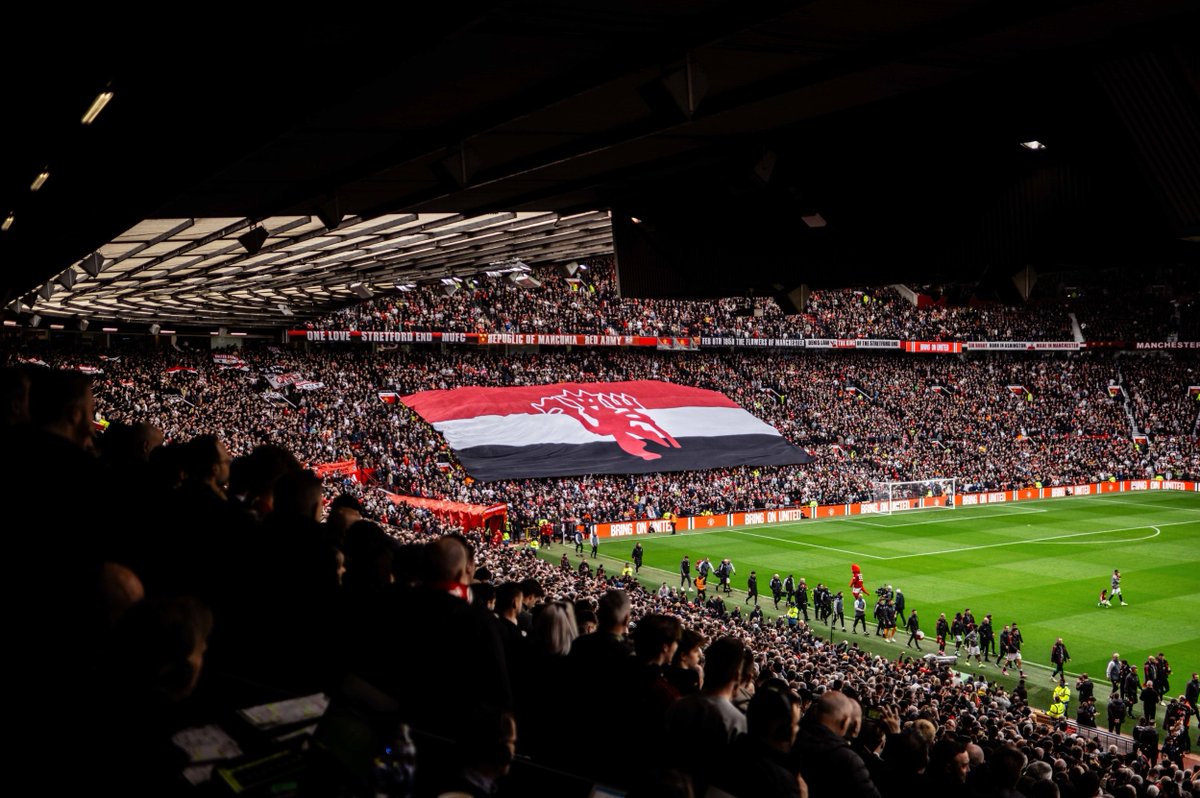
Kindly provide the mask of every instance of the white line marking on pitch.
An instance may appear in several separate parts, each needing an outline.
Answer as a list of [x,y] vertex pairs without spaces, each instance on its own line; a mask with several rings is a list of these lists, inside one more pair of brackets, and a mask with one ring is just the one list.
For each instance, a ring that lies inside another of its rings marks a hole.
[[1127,499],[1128,493],[1122,494],[1110,494],[1098,496],[1076,497],[1085,501],[1102,501],[1106,503],[1111,503],[1105,500],[1114,499],[1120,499],[1119,504],[1125,504],[1147,507],[1166,512],[1182,511],[1183,512],[1200,513],[1200,509],[1176,506],[1163,502],[1138,502]]
[[899,528],[911,526],[923,526],[929,524],[933,524],[998,517],[1008,517],[1035,514],[1048,513],[1048,509],[1015,507],[1009,512],[976,515],[972,514],[965,517],[960,516],[929,521],[917,521],[905,523],[882,523],[858,520],[852,522],[878,528]]
[[1156,526],[1149,526],[1144,528],[1155,529],[1154,533],[1149,535],[1137,538],[1112,541],[1107,540],[1097,541],[1029,541],[1032,544],[1055,545],[1112,545],[1131,542],[1139,542],[1155,538],[1161,534],[1161,530]]
[[793,540],[774,537],[736,529],[729,530],[744,535],[797,545],[832,551],[853,556],[859,558],[867,558],[879,560],[891,559],[890,558],[869,554],[861,553],[839,548],[821,545],[799,540]]
[[[1132,531],[1140,529],[1155,528],[1148,525],[1081,532],[1040,538],[1016,540],[995,543],[918,553],[875,558],[883,560],[893,560],[917,557],[963,552],[993,548],[1051,541],[1069,538],[1088,536],[1113,532]],[[1178,522],[1166,523],[1157,526],[1190,525],[1200,523],[1200,521],[1182,521]]]

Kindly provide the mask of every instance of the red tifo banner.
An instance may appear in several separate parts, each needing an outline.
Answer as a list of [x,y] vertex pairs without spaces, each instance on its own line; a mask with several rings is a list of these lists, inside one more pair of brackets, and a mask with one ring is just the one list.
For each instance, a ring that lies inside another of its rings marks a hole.
[[486,526],[489,519],[499,517],[501,525],[507,515],[507,505],[501,503],[488,506],[409,496],[382,491],[394,505],[404,504],[428,510],[440,519],[468,530]]
[[342,461],[312,465],[311,468],[318,477],[323,478],[333,475],[349,476],[353,475],[358,471],[356,459]]
[[467,388],[427,391],[403,397],[402,401],[442,434],[468,473],[480,481],[606,473],[645,473],[716,468],[743,464],[780,465],[811,462],[811,457],[785,440],[774,428],[757,418],[719,392],[658,381],[644,380],[607,383],[568,383],[506,388]]

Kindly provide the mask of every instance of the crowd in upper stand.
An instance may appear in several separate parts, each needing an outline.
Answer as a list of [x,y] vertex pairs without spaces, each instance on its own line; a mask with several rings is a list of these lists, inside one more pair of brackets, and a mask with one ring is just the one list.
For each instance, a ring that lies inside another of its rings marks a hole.
[[538,269],[532,273],[541,286],[517,285],[505,277],[464,278],[448,295],[442,285],[425,285],[358,303],[308,323],[311,329],[612,334],[765,338],[864,338],[914,340],[1073,341],[1076,337],[1070,314],[1075,313],[1085,341],[1163,341],[1196,333],[1198,315],[1192,302],[1180,304],[1161,297],[1139,295],[1131,289],[1119,299],[1040,299],[1019,307],[992,303],[950,302],[950,295],[925,286],[919,289],[929,301],[918,307],[891,287],[813,291],[802,314],[784,315],[774,299],[745,297],[706,301],[628,299],[620,297],[612,258],[596,258],[571,278],[557,269]]
[[[380,491],[485,504],[507,502],[517,520],[542,517],[614,520],[799,505],[839,503],[873,498],[873,481],[958,477],[960,492],[1071,484],[1117,478],[1193,478],[1200,474],[1200,452],[1194,432],[1199,407],[1183,383],[1196,360],[1185,355],[978,356],[940,359],[858,353],[665,353],[612,350],[511,354],[480,350],[341,351],[336,354],[273,348],[243,353],[245,370],[215,364],[207,352],[169,349],[105,360],[81,353],[44,352],[46,361],[58,367],[92,366],[104,370],[97,378],[97,408],[103,418],[154,423],[171,440],[186,439],[194,429],[218,429],[235,457],[265,442],[285,446],[307,465],[353,460],[369,474],[366,483],[344,485],[384,519],[402,514]],[[479,483],[469,479],[436,431],[401,404],[382,404],[380,389],[403,394],[468,385],[497,386],[654,378],[721,391],[816,457],[809,466],[753,467],[624,476],[578,476]],[[283,388],[284,401],[264,399],[268,372],[289,372],[326,386],[313,392]],[[1125,397],[1143,427],[1154,426],[1148,444],[1136,444]],[[1125,392],[1109,393],[1123,374]],[[167,371],[181,365],[197,371]]]
[[[6,595],[10,625],[11,710],[21,732],[8,743],[26,788],[160,796],[188,792],[180,774],[187,760],[170,742],[179,728],[232,723],[231,709],[321,690],[344,702],[333,723],[319,723],[298,782],[303,795],[588,795],[593,781],[625,788],[636,796],[898,796],[1186,798],[1200,795],[1200,773],[1182,763],[1200,683],[1183,672],[1183,700],[1168,695],[1162,748],[1153,721],[1140,720],[1128,751],[1034,716],[1019,685],[1011,693],[988,678],[901,656],[893,660],[824,641],[805,624],[766,619],[740,601],[696,601],[694,594],[553,566],[524,547],[491,545],[474,533],[458,538],[423,513],[385,529],[361,518],[365,507],[343,495],[324,507],[321,484],[300,461],[356,451],[341,438],[412,425],[401,412],[365,401],[355,375],[391,374],[406,364],[377,358],[263,353],[293,368],[323,368],[331,397],[279,413],[244,397],[251,376],[192,360],[199,372],[183,398],[160,403],[185,372],[164,373],[182,355],[100,361],[99,406],[116,416],[113,384],[147,422],[114,425],[96,441],[90,380],[78,372],[44,368],[3,371],[3,498],[11,525]],[[935,374],[974,406],[1004,405],[1010,395],[970,398],[972,391],[1021,376],[1030,394],[1060,382],[1062,398],[1029,418],[1049,435],[1070,430],[1071,407],[1084,407],[1113,362],[1005,359]],[[889,376],[889,385],[920,383],[923,371],[872,359],[837,364],[865,384],[872,373]],[[470,358],[476,378],[507,368],[523,381],[564,365],[560,359],[499,362]],[[422,384],[455,379],[430,357],[412,378]],[[659,362],[659,370],[720,364],[711,358]],[[595,370],[631,356],[603,355],[588,361]],[[63,364],[88,365],[88,356],[74,354]],[[414,730],[395,735],[396,718]],[[392,736],[374,736],[390,719]],[[909,597],[925,611],[929,597]]]

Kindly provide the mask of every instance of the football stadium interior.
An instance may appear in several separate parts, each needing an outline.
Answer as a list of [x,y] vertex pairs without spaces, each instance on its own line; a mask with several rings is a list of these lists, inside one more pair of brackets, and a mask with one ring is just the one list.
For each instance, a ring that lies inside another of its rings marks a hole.
[[61,19],[13,13],[8,79],[0,193],[4,505],[10,550],[12,757],[36,791],[127,795],[468,796],[873,796],[1199,798],[1200,602],[1200,9],[1184,0],[554,2],[518,0],[398,8],[384,20],[327,9],[205,9],[183,24],[100,9]]

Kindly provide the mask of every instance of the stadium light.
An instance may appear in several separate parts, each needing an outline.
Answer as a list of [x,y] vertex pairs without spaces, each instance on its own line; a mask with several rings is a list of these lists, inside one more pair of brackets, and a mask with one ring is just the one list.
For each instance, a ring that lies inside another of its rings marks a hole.
[[1021,146],[1029,150],[1036,151],[1045,150],[1047,145],[1037,140],[1031,140],[1029,141],[1021,142]]
[[91,125],[114,96],[112,91],[106,90],[98,94],[81,119],[82,125]]
[[12,226],[14,222],[15,216],[15,212],[10,212],[0,224],[0,231],[8,231]]
[[250,256],[257,254],[265,243],[268,237],[268,233],[264,227],[256,225],[241,235],[236,239]]
[[317,203],[315,210],[315,215],[328,232],[335,230],[340,226],[343,217],[340,207],[340,203],[336,197],[332,197],[323,202]]
[[103,267],[104,258],[98,251],[90,254],[81,261],[80,265],[87,274],[92,277],[97,277]]
[[36,192],[43,186],[50,176],[49,173],[48,168],[45,168],[36,176],[30,187],[31,192]]

